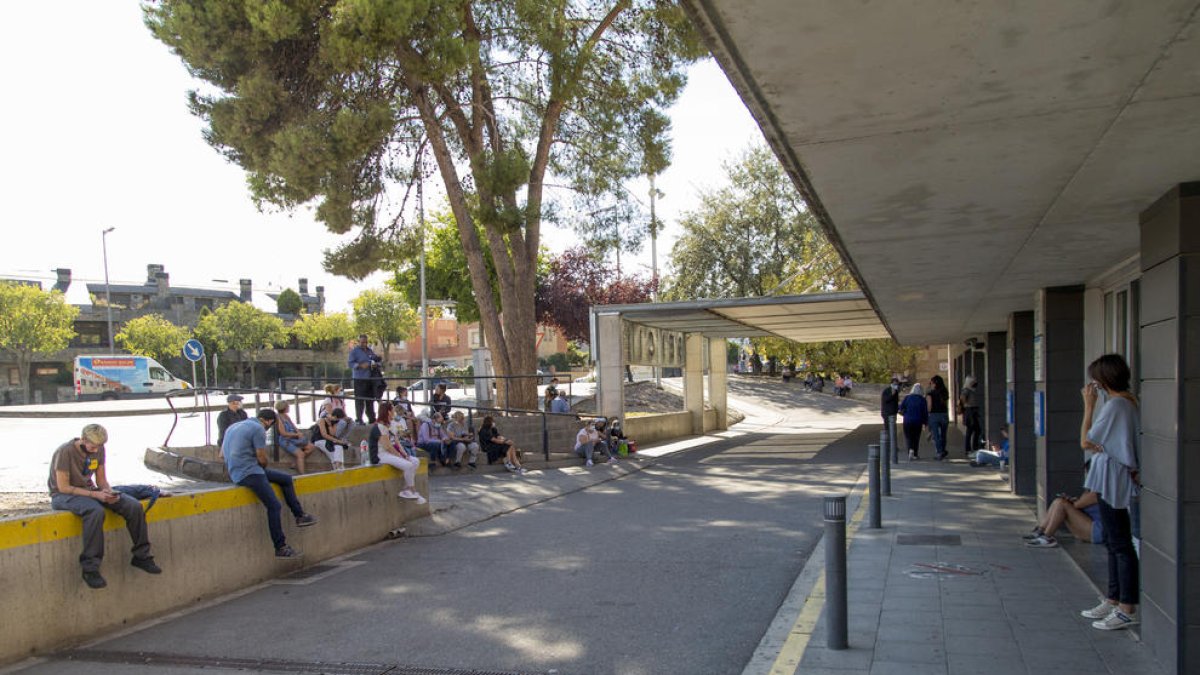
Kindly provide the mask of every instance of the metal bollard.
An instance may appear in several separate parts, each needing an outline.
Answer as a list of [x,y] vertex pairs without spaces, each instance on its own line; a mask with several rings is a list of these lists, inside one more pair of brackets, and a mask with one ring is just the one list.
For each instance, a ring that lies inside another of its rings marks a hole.
[[880,445],[870,444],[868,448],[869,507],[869,529],[881,529],[881,523],[880,465]]
[[880,435],[880,446],[883,452],[883,457],[881,460],[881,496],[891,496],[891,469],[888,448],[889,435],[886,426]]
[[824,496],[826,601],[827,611],[827,648],[834,650],[844,650],[848,648],[847,566],[846,559],[846,497],[842,495]]
[[889,435],[889,440],[888,445],[884,446],[884,450],[889,456],[892,464],[899,464],[898,444],[896,418],[895,414],[887,417],[886,427]]

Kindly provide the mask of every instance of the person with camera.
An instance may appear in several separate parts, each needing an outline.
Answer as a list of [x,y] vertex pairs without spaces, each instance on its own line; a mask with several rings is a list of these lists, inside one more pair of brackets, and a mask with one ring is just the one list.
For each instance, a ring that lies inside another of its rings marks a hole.
[[[351,349],[348,358],[348,365],[352,373],[356,423],[363,424],[364,409],[369,424],[375,424],[374,400],[379,397],[379,387],[382,382],[382,371],[378,368],[383,359],[375,353],[369,345],[369,338],[365,333],[359,336],[357,345]],[[380,374],[373,376],[373,371]]]
[[141,503],[131,496],[115,491],[108,483],[105,467],[105,447],[108,437],[106,429],[98,424],[87,424],[78,438],[72,439],[58,448],[51,459],[48,485],[53,509],[73,512],[83,520],[83,550],[79,557],[84,582],[92,589],[102,589],[108,584],[99,571],[104,554],[104,539],[103,526],[106,510],[110,510],[123,517],[133,543],[131,565],[151,574],[160,574],[162,570],[155,562],[151,553],[145,514]]

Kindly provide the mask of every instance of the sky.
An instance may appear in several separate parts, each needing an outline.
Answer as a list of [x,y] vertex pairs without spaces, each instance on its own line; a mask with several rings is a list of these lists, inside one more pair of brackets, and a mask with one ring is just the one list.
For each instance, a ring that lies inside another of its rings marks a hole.
[[[102,230],[115,228],[107,237],[109,279],[113,283],[143,283],[148,263],[164,264],[172,285],[236,290],[239,278],[252,278],[256,292],[295,288],[300,277],[326,288],[327,311],[342,311],[363,288],[383,285],[383,272],[358,283],[328,274],[321,268],[322,252],[353,235],[332,235],[305,210],[261,213],[250,198],[242,170],[219,155],[202,137],[203,123],[187,111],[186,93],[198,86],[182,65],[144,26],[138,1],[68,1],[7,3],[0,29],[0,83],[6,95],[0,110],[0,229],[7,237],[0,256],[0,277],[35,278],[52,285],[55,268],[71,268],[74,279],[67,300],[86,304],[85,282],[103,282]],[[723,183],[722,163],[763,137],[716,63],[709,59],[693,67],[687,89],[672,110],[674,163],[659,179],[658,217],[663,226],[658,245],[660,274],[664,272],[680,214],[696,207],[700,191]],[[574,244],[574,234],[547,225],[542,241],[556,253]],[[634,270],[650,275],[649,244],[632,262]],[[644,196],[648,188],[634,184],[631,189]],[[629,271],[630,260],[622,257],[622,269]]]

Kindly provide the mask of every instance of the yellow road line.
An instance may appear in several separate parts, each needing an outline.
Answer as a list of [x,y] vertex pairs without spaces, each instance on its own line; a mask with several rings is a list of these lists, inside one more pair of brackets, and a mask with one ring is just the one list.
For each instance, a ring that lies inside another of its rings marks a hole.
[[[797,670],[808,645],[825,602],[826,593],[824,567],[817,579],[770,670],[771,675],[793,675]],[[847,528],[847,548],[863,517],[868,497],[866,490]]]
[[[233,486],[228,488],[164,498],[160,498],[153,509],[147,514],[147,521],[153,523],[260,504],[253,492],[247,488]],[[0,550],[8,549],[53,541],[82,535],[82,520],[70,512],[58,512],[0,521]],[[297,495],[313,494],[389,480],[399,475],[399,471],[387,465],[351,469],[340,472],[331,472],[295,477]],[[105,531],[125,528],[124,519],[107,511],[104,526]],[[427,464],[423,461],[417,473],[427,474]],[[281,500],[282,494],[277,486],[272,486]]]

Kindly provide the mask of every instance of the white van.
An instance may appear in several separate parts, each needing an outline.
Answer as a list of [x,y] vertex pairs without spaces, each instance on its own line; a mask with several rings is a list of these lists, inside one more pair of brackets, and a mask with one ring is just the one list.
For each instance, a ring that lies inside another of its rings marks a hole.
[[189,388],[191,384],[176,377],[157,361],[151,357],[116,354],[99,356],[76,356],[74,362],[74,377],[76,400],[86,400],[146,397]]

